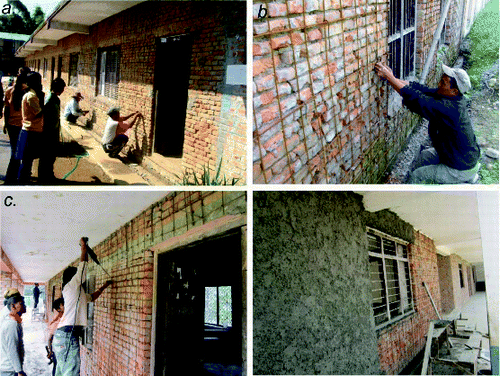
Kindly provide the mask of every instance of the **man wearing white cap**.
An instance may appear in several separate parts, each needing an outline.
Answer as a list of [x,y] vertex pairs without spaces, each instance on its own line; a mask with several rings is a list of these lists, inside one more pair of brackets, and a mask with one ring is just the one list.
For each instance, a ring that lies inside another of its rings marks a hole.
[[415,82],[409,82],[395,78],[390,68],[381,63],[376,63],[375,70],[378,76],[386,79],[389,83],[403,98],[403,104],[411,111],[420,115],[429,121],[428,131],[433,147],[421,151],[414,170],[411,175],[410,182],[415,184],[424,183],[451,184],[474,183],[478,178],[480,152],[468,113],[466,100],[462,95],[471,89],[469,77],[465,71],[459,68],[451,68],[443,64],[443,73],[437,89],[431,89]]
[[90,111],[85,111],[80,109],[79,102],[84,99],[81,93],[77,92],[68,103],[65,108],[64,113],[64,118],[70,123],[76,123],[76,121],[80,116],[84,116]]

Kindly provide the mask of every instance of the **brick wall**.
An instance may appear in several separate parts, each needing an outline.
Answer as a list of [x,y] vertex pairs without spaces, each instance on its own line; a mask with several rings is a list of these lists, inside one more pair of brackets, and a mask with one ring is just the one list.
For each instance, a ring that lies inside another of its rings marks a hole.
[[382,371],[386,374],[394,375],[399,374],[406,365],[421,351],[425,344],[429,321],[438,318],[422,283],[426,283],[436,305],[441,314],[441,298],[440,293],[436,250],[433,241],[420,232],[415,232],[415,241],[410,246],[410,264],[412,283],[412,288],[416,313],[379,332],[378,345]]
[[16,268],[12,264],[9,258],[2,248],[0,251],[1,253],[0,262],[2,266],[2,270],[0,272],[0,292],[3,296],[4,292],[11,287],[16,288],[23,294],[24,282],[20,276]]
[[[78,86],[68,87],[60,98],[64,105],[76,91],[81,91],[85,99],[81,104],[83,108],[93,110],[92,128],[97,137],[101,137],[107,120],[106,111],[112,106],[120,106],[124,115],[139,110],[145,117],[134,128],[124,153],[133,156],[147,165],[161,173],[168,163],[158,154],[159,162],[151,163],[148,158],[153,152],[155,113],[155,78],[156,38],[182,34],[194,34],[192,53],[182,160],[182,170],[172,172],[182,176],[183,171],[198,171],[209,163],[212,171],[221,158],[223,162],[222,172],[229,177],[238,177],[244,180],[246,120],[244,102],[246,93],[245,86],[225,84],[226,69],[229,64],[245,64],[245,3],[239,2],[220,4],[151,2],[145,2],[90,27],[90,35],[73,34],[59,41],[58,46],[49,46],[25,58],[31,68],[38,68],[38,60],[43,74],[44,59],[49,60],[44,82],[45,92],[49,89],[53,57],[55,57],[55,76],[57,72],[58,57],[62,56],[62,78],[69,84],[69,65],[71,53],[79,53],[78,70]],[[117,100],[97,95],[99,49],[118,45],[120,52],[120,77]]]
[[[389,5],[388,1],[358,0],[331,1],[327,0],[281,0],[254,4],[253,44],[254,122],[253,172],[255,183],[378,183],[418,121],[403,108],[387,117],[389,105],[392,100],[388,89],[372,71],[376,61],[387,62],[387,31]],[[423,66],[440,10],[439,1],[431,1],[417,7],[417,41],[416,62],[417,70]],[[267,18],[259,19],[261,5],[268,10]]]
[[438,255],[438,265],[440,288],[440,292],[442,300],[442,305],[443,313],[448,313],[452,311],[455,307],[455,299],[453,287],[453,279],[451,263],[451,258],[447,256]]
[[[82,375],[124,375],[145,376],[150,374],[152,345],[151,340],[154,309],[153,303],[154,285],[153,281],[154,255],[151,249],[156,245],[169,239],[181,236],[189,231],[229,215],[243,215],[246,211],[246,198],[244,192],[181,192],[170,194],[141,213],[111,234],[103,241],[93,248],[105,269],[111,274],[114,284],[106,290],[94,304],[94,330],[92,351],[81,346],[82,364]],[[60,296],[62,271],[47,282],[48,303]],[[90,261],[88,274],[96,274],[96,287],[101,286],[108,278],[96,264]],[[56,286],[56,295],[52,296],[52,286]]]

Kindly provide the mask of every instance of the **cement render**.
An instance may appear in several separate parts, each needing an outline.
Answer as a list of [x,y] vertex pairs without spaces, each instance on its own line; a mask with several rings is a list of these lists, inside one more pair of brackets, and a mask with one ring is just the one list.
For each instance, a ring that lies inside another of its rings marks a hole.
[[361,196],[349,193],[295,192],[258,192],[254,197],[254,374],[381,374],[377,349],[377,340],[373,324],[364,213]]

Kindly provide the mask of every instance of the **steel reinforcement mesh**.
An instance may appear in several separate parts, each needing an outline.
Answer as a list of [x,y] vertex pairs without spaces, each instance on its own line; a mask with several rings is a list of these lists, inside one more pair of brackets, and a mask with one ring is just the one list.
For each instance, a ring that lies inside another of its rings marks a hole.
[[254,14],[258,13],[260,5],[268,11],[267,17],[260,19],[254,15],[254,74],[254,169],[254,183],[296,183],[301,184],[370,183],[379,182],[381,176],[395,154],[396,144],[402,145],[414,124],[397,116],[389,120],[387,114],[389,95],[387,85],[378,78],[373,70],[376,62],[388,63],[387,31],[389,3],[385,0],[290,0],[254,4]]

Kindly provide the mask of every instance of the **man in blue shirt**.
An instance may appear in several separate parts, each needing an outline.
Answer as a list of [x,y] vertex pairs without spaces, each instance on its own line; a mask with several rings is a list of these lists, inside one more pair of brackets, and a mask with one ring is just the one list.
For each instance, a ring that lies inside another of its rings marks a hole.
[[476,181],[478,176],[480,152],[468,113],[466,99],[462,95],[471,89],[469,77],[464,70],[457,68],[450,68],[443,64],[443,74],[437,89],[431,89],[415,82],[410,82],[395,78],[390,68],[381,63],[376,63],[375,70],[378,76],[387,80],[392,87],[403,97],[403,104],[411,111],[420,115],[429,121],[428,131],[433,147],[422,151],[419,156],[414,170],[410,177],[410,183],[416,184],[423,183],[451,184],[472,183]]

